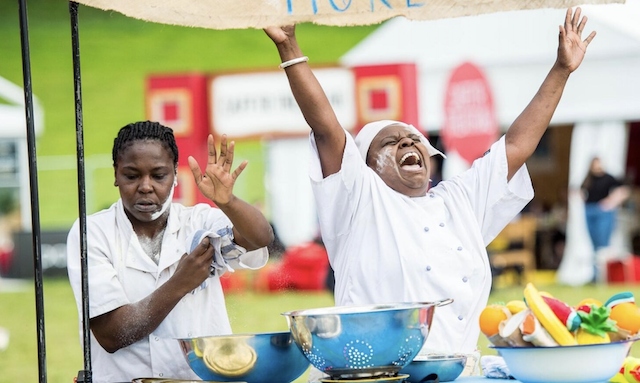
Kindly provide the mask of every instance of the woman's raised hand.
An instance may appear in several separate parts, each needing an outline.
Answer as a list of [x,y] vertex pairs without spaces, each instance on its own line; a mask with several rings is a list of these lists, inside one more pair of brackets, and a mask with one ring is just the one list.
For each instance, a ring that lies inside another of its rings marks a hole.
[[264,28],[265,33],[267,34],[276,45],[284,42],[290,38],[295,38],[295,25],[287,25],[289,26],[277,27],[270,27]]
[[580,65],[585,55],[588,46],[595,36],[597,32],[593,31],[582,41],[582,33],[586,25],[588,19],[586,16],[582,17],[581,12],[581,8],[577,7],[574,12],[570,7],[566,13],[564,24],[560,26],[559,38],[558,55],[557,62],[572,73]]
[[231,173],[231,168],[233,163],[235,142],[233,141],[227,143],[227,139],[226,135],[222,135],[221,139],[219,156],[216,150],[213,135],[208,135],[208,159],[204,174],[196,160],[191,156],[187,159],[196,183],[200,191],[208,198],[218,205],[222,205],[226,204],[231,200],[232,196],[233,187],[237,178],[247,166],[248,161],[244,161]]

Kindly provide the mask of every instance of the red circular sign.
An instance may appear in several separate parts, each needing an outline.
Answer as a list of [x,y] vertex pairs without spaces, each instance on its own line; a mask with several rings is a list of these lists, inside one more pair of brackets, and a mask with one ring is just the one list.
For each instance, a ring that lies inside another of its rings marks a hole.
[[465,62],[454,69],[447,85],[444,103],[444,124],[441,132],[444,145],[447,150],[454,150],[459,153],[461,157],[470,163],[484,154],[496,139],[498,132],[498,123],[495,113],[492,94],[489,84],[481,70],[475,65],[469,62]]

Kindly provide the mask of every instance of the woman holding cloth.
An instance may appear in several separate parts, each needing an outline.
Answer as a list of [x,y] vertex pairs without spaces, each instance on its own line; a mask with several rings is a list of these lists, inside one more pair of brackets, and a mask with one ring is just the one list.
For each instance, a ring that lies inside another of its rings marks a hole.
[[[169,378],[195,380],[199,379],[186,362],[177,339],[230,334],[231,330],[219,277],[224,271],[235,268],[259,268],[266,264],[268,257],[266,246],[274,239],[271,226],[259,210],[232,194],[235,181],[247,164],[243,163],[233,171],[234,143],[222,136],[219,156],[211,134],[208,138],[209,158],[204,172],[193,157],[189,157],[189,164],[199,190],[217,205],[199,204],[189,207],[171,201],[177,181],[178,150],[172,129],[155,122],[141,121],[124,126],[115,138],[112,152],[115,183],[121,198],[110,207],[87,217],[87,255],[93,382],[100,383],[129,382],[136,378]],[[77,220],[69,232],[67,243],[68,273],[82,322],[82,304],[79,225]]]

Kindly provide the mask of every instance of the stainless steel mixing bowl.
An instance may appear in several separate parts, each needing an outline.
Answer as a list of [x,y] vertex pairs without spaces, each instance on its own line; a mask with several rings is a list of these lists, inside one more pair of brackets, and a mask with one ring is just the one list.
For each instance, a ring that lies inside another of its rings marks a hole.
[[249,334],[240,334],[179,339],[182,351],[188,363],[194,372],[202,379],[206,381],[261,383],[272,383],[277,382],[288,383],[293,381],[305,372],[309,366],[309,362],[294,343],[291,332],[280,332]]
[[467,355],[461,354],[453,354],[451,355],[430,355],[426,358],[418,357],[401,369],[400,373],[409,375],[406,381],[410,383],[417,383],[437,380],[439,382],[451,382],[458,378],[463,371],[465,367],[467,359]]
[[397,375],[402,368],[414,359],[427,339],[436,307],[452,303],[451,298],[442,301],[387,304],[360,306],[341,306],[294,311],[283,313],[287,318],[294,341],[312,365],[334,379],[354,379]]

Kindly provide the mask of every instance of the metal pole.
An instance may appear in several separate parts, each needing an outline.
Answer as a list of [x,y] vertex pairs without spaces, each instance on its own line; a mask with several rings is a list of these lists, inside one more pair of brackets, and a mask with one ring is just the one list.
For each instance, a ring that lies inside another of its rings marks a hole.
[[39,215],[39,207],[37,173],[37,164],[34,127],[33,104],[28,27],[26,0],[19,0],[19,12],[23,70],[25,104],[28,156],[30,184],[32,231],[32,240],[34,263],[35,298],[36,304],[37,338],[38,354],[39,382],[46,383],[46,356],[43,288],[40,226]]
[[78,373],[77,382],[92,383],[91,358],[91,346],[89,316],[89,300],[88,277],[86,227],[86,198],[84,152],[83,125],[80,61],[78,20],[78,3],[71,1],[69,7],[71,26],[75,104],[76,132],[77,164],[79,211],[80,247],[81,266],[83,333],[84,369]]

